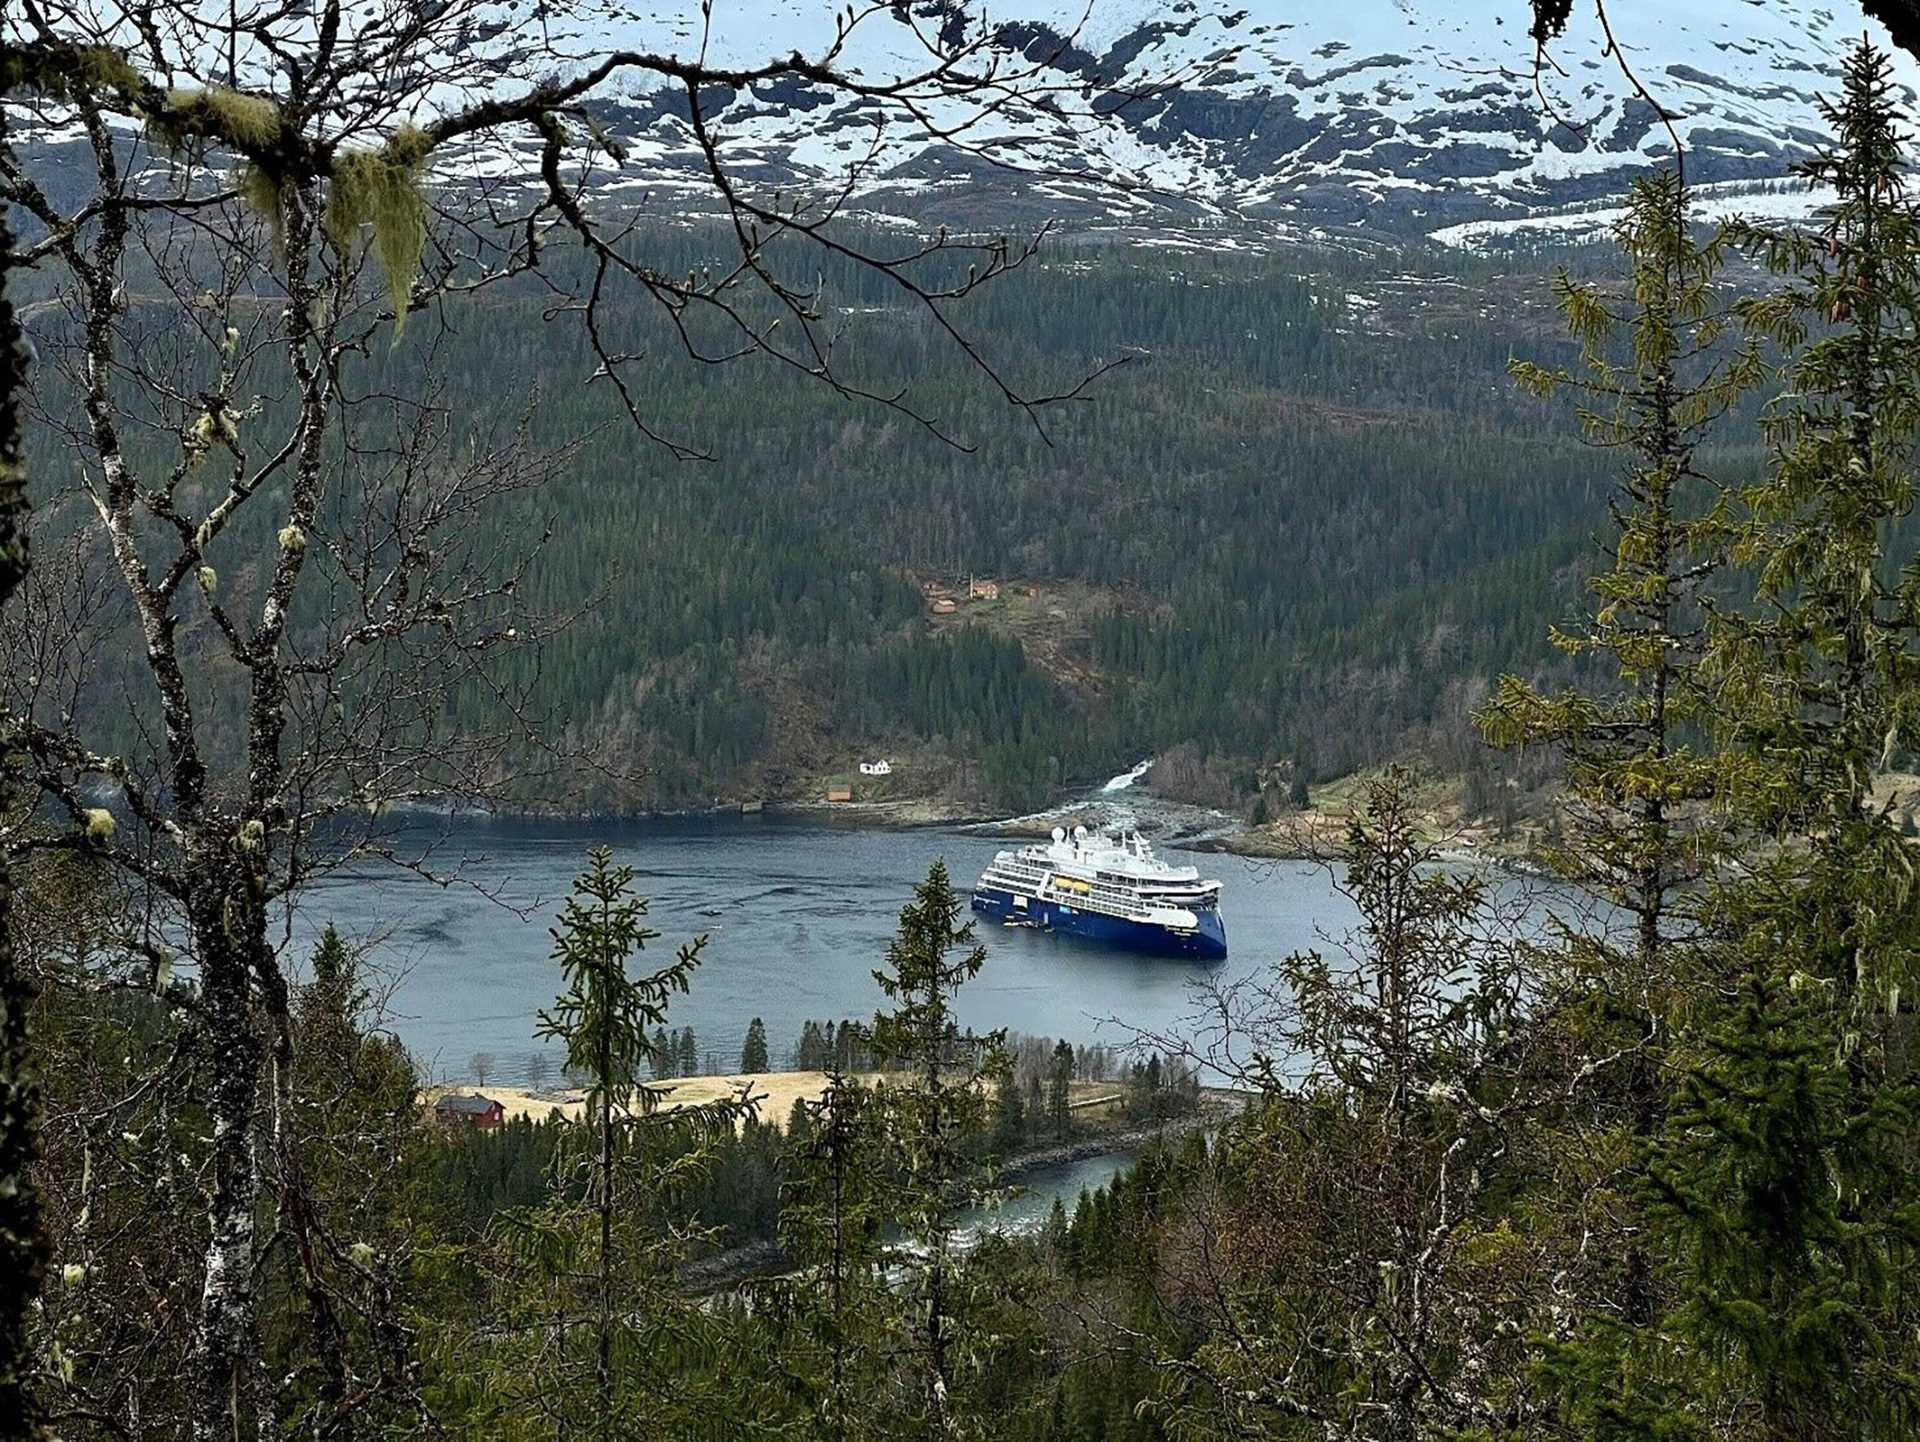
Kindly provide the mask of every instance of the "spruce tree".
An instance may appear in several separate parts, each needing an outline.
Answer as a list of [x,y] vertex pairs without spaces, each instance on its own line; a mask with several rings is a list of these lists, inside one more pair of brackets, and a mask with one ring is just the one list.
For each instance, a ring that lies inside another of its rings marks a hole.
[[829,1069],[826,1088],[817,1100],[795,1104],[803,1124],[790,1128],[790,1181],[782,1197],[780,1237],[799,1270],[776,1288],[781,1314],[780,1369],[800,1403],[801,1434],[831,1442],[881,1437],[876,1397],[887,1361],[879,1340],[889,1332],[895,1303],[886,1281],[885,1135],[875,1093],[837,1069]]
[[1679,176],[1666,172],[1635,182],[1616,237],[1629,267],[1622,294],[1560,276],[1561,307],[1582,354],[1578,372],[1514,363],[1515,379],[1536,395],[1575,394],[1588,441],[1622,453],[1625,461],[1608,504],[1611,532],[1601,543],[1611,564],[1588,581],[1595,603],[1579,624],[1550,632],[1558,649],[1602,664],[1595,688],[1550,694],[1509,675],[1477,719],[1496,747],[1548,746],[1565,757],[1568,837],[1548,855],[1560,875],[1598,892],[1633,918],[1632,962],[1643,977],[1660,972],[1659,953],[1685,880],[1712,859],[1716,834],[1700,820],[1716,789],[1712,761],[1698,752],[1708,701],[1699,679],[1704,589],[1723,566],[1731,529],[1724,484],[1701,470],[1696,456],[1710,429],[1763,372],[1755,346],[1726,343],[1729,315],[1721,291],[1725,239],[1698,240]]
[[740,1073],[748,1075],[766,1073],[769,1068],[769,1055],[764,1022],[760,1017],[754,1017],[750,1022],[743,1045],[740,1063]]
[[554,1161],[551,1198],[542,1206],[503,1214],[495,1224],[517,1266],[496,1280],[499,1326],[482,1346],[469,1334],[444,1336],[439,1352],[442,1408],[471,1407],[470,1420],[506,1414],[520,1427],[607,1442],[630,1437],[724,1435],[723,1411],[710,1392],[724,1380],[686,1364],[715,1343],[721,1319],[681,1292],[674,1273],[688,1245],[711,1238],[711,1229],[674,1216],[675,1200],[749,1108],[743,1096],[697,1106],[670,1106],[671,1090],[647,1082],[671,1046],[662,1042],[671,1001],[688,990],[706,939],[697,937],[657,972],[632,976],[627,963],[659,934],[645,925],[646,902],[633,893],[633,873],[602,848],[591,853],[552,933],[565,989],[540,1017],[535,1036],[564,1046],[567,1071],[585,1082],[582,1114],[566,1123]]
[[1914,510],[1913,450],[1920,419],[1920,239],[1907,189],[1908,144],[1898,122],[1894,81],[1886,55],[1864,41],[1845,58],[1842,98],[1825,106],[1836,139],[1799,170],[1811,182],[1836,192],[1815,233],[1745,225],[1734,236],[1788,278],[1783,290],[1743,307],[1749,326],[1795,351],[1784,369],[1785,394],[1765,416],[1774,459],[1769,475],[1748,490],[1738,555],[1756,571],[1757,606],[1716,616],[1717,707],[1738,762],[1728,770],[1740,817],[1758,840],[1804,840],[1811,865],[1785,858],[1801,942],[1818,952],[1799,963],[1848,995],[1911,984],[1920,933],[1907,893],[1908,852],[1885,803],[1874,804],[1872,783],[1907,742],[1920,698],[1920,659],[1913,647],[1920,620],[1920,570],[1891,553],[1894,528]]
[[1580,1431],[1608,1438],[1702,1435],[1739,1417],[1743,1436],[1808,1439],[1901,1435],[1917,1418],[1914,1262],[1920,1207],[1909,1164],[1917,1109],[1900,1007],[1920,945],[1910,856],[1872,783],[1898,749],[1915,707],[1913,575],[1895,575],[1888,544],[1910,509],[1916,385],[1916,227],[1904,193],[1905,163],[1886,58],[1864,43],[1847,56],[1841,98],[1827,108],[1836,139],[1801,170],[1836,193],[1814,232],[1738,225],[1730,235],[1786,277],[1783,289],[1737,307],[1751,331],[1786,348],[1785,392],[1763,419],[1772,452],[1768,474],[1743,492],[1727,556],[1753,573],[1753,605],[1709,605],[1705,649],[1691,676],[1710,700],[1700,719],[1716,743],[1713,801],[1726,846],[1740,855],[1701,878],[1688,986],[1662,1063],[1673,1083],[1661,1131],[1645,1149],[1641,1196],[1659,1266],[1659,1313],[1642,1327],[1594,1324],[1580,1346],[1548,1352]]
[[1724,932],[1717,987],[1700,989],[1683,1062],[1682,1098],[1653,1169],[1684,1300],[1664,1329],[1708,1360],[1721,1397],[1758,1397],[1760,1427],[1771,1436],[1892,1436],[1920,1417],[1920,1345],[1913,1339],[1920,1292],[1912,1282],[1920,1209],[1910,1158],[1917,1103],[1901,997],[1910,1009],[1920,931],[1911,854],[1873,784],[1900,748],[1920,702],[1913,645],[1920,593],[1914,570],[1896,574],[1889,548],[1895,526],[1911,513],[1920,352],[1920,229],[1906,193],[1906,147],[1886,56],[1864,41],[1846,57],[1841,98],[1826,108],[1836,136],[1802,171],[1836,193],[1812,234],[1744,226],[1737,236],[1788,277],[1783,291],[1745,306],[1748,323],[1794,351],[1785,368],[1786,393],[1765,418],[1774,453],[1769,474],[1749,490],[1736,555],[1755,569],[1757,605],[1714,616],[1712,653],[1728,814],[1749,845],[1741,868],[1711,878],[1710,902]]
[[985,1191],[982,1167],[968,1156],[965,1143],[988,1123],[991,1083],[1006,1070],[1003,1031],[980,1035],[960,1029],[953,1008],[958,989],[978,974],[986,959],[943,862],[936,861],[905,907],[883,968],[873,974],[893,1009],[876,1015],[870,1036],[876,1058],[902,1069],[905,1075],[888,1081],[883,1094],[886,1135],[897,1170],[893,1214],[911,1246],[905,1261],[914,1318],[904,1342],[912,1390],[892,1421],[893,1434],[905,1438],[954,1436],[967,1422],[955,1392],[977,1363],[983,1341],[968,1324],[968,1299],[958,1290],[959,1262],[953,1247],[952,1207]]
[[1058,1041],[1055,1046],[1049,1063],[1047,1089],[1047,1123],[1056,1139],[1065,1139],[1070,1129],[1070,1094],[1074,1068],[1073,1049],[1064,1041]]
[[1916,1293],[1910,1278],[1920,1237],[1920,1195],[1909,1170],[1917,1111],[1911,1083],[1877,1085],[1861,1093],[1845,1059],[1851,1046],[1831,991],[1781,967],[1753,966],[1724,1017],[1700,1036],[1673,1107],[1671,1126],[1649,1169],[1660,1233],[1681,1260],[1682,1291],[1660,1331],[1692,1353],[1694,1397],[1753,1398],[1764,1436],[1817,1439],[1900,1435],[1920,1424],[1920,1350],[1913,1338]]
[[1549,1017],[1588,1071],[1561,1123],[1568,1150],[1616,1159],[1603,1175],[1569,1193],[1555,1225],[1585,1241],[1573,1324],[1560,1343],[1592,1354],[1558,1356],[1553,1364],[1570,1394],[1589,1384],[1609,1393],[1620,1383],[1603,1358],[1619,1359],[1620,1331],[1649,1326],[1661,1304],[1649,1245],[1645,1172],[1667,1105],[1666,1057],[1697,931],[1690,879],[1719,861],[1725,839],[1716,814],[1720,777],[1710,743],[1713,700],[1702,672],[1707,591],[1725,567],[1733,523],[1724,483],[1704,471],[1698,457],[1715,424],[1764,374],[1755,344],[1734,344],[1723,276],[1725,235],[1699,236],[1680,175],[1664,172],[1634,183],[1616,238],[1627,268],[1618,289],[1559,277],[1560,305],[1581,352],[1578,369],[1556,371],[1518,362],[1511,369],[1522,386],[1539,395],[1574,394],[1585,438],[1623,458],[1608,504],[1607,567],[1588,580],[1593,603],[1577,624],[1551,631],[1555,646],[1598,671],[1584,687],[1551,694],[1509,675],[1477,720],[1496,747],[1550,747],[1564,762],[1563,827],[1544,853],[1558,875],[1608,904],[1597,923],[1565,922],[1540,957],[1555,973]]
[[1028,1110],[1012,1070],[1007,1068],[996,1081],[993,1122],[993,1142],[996,1152],[1003,1157],[1018,1151],[1027,1142]]

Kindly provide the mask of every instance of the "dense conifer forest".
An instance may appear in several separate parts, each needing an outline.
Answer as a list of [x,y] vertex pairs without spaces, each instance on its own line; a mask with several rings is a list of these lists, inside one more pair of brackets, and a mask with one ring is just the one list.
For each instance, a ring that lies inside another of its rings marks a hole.
[[[371,351],[367,388],[424,368],[444,398],[486,388],[498,404],[447,416],[451,446],[504,446],[524,411],[533,446],[561,456],[548,483],[477,520],[489,545],[537,527],[558,537],[528,569],[523,600],[572,624],[506,666],[603,770],[575,805],[668,808],[783,793],[817,799],[819,782],[870,751],[904,746],[920,761],[895,788],[952,789],[980,807],[1023,808],[1186,742],[1234,778],[1244,805],[1258,767],[1297,760],[1315,781],[1409,754],[1461,769],[1473,703],[1501,670],[1554,668],[1539,620],[1572,614],[1607,464],[1581,443],[1568,406],[1527,398],[1505,379],[1510,357],[1555,355],[1550,258],[1482,260],[1425,252],[1362,255],[1295,247],[1260,260],[1078,246],[1068,236],[970,305],[978,341],[1020,374],[1077,376],[1126,360],[1038,426],[1012,423],[963,386],[960,362],[848,264],[826,270],[826,285],[849,314],[841,346],[875,375],[902,376],[970,451],[859,403],[823,407],[806,379],[769,364],[715,370],[663,362],[649,372],[650,402],[703,461],[633,446],[583,344],[542,324],[538,291],[418,319],[400,343]],[[918,578],[963,586],[972,575],[1040,589],[1043,618],[1055,586],[1077,585],[1062,647],[1038,651],[991,607],[969,606],[934,630]],[[643,232],[668,273],[711,266],[722,237],[697,226]],[[445,724],[486,728],[497,674],[452,689]],[[125,678],[99,675],[93,697],[119,711]],[[648,330],[630,344],[668,350],[673,338]]]
[[[331,124],[375,59],[431,53],[473,83],[459,0],[326,38],[282,93],[159,86],[130,60],[45,20],[0,76],[92,137],[99,206],[67,217],[0,144],[0,178],[41,229],[0,235],[7,374],[0,454],[0,1442],[448,1438],[493,1442],[1833,1442],[1920,1436],[1920,892],[1905,802],[1920,710],[1920,566],[1913,561],[1920,403],[1920,231],[1907,94],[1869,41],[1848,50],[1806,178],[1831,196],[1805,221],[1705,223],[1678,167],[1635,182],[1606,259],[1563,269],[1454,259],[1396,289],[1377,254],[1197,264],[1048,250],[1032,269],[939,235],[910,277],[738,194],[710,148],[754,301],[706,281],[709,233],[648,234],[653,263],[632,263],[558,175],[582,90],[564,76],[344,150]],[[391,1027],[380,976],[336,930],[296,958],[278,906],[353,862],[454,884],[458,858],[398,851],[381,816],[427,795],[521,802],[536,766],[586,774],[607,805],[686,797],[834,768],[875,737],[973,757],[982,792],[1013,801],[1166,744],[1207,759],[1339,769],[1420,745],[1493,767],[1550,755],[1563,780],[1544,902],[1448,855],[1394,764],[1363,778],[1330,869],[1355,921],[1303,950],[1197,976],[1187,1020],[1118,1051],[961,1025],[988,955],[944,862],[930,865],[870,958],[872,1011],[824,1023],[755,1000],[733,1080],[716,1094],[673,1087],[701,1053],[677,1008],[708,979],[707,937],[660,935],[636,872],[604,847],[586,855],[548,934],[552,1001],[527,1023],[568,1084],[552,1116],[440,1105]],[[423,163],[447,138],[509,123],[541,137],[543,190],[518,257],[485,276],[433,256],[463,231],[429,209]],[[1032,1155],[1088,1135],[1082,1101],[1157,1135],[1127,1171],[1028,1228],[980,1226]],[[685,324],[745,332],[753,391],[634,367],[656,331],[598,298],[613,271]],[[889,305],[967,300],[1001,370],[968,369]],[[985,574],[1037,588],[937,626],[922,581]],[[1080,640],[995,623],[1067,582],[1097,600]],[[231,189],[171,191],[178,155],[217,142],[242,166]],[[1086,399],[1038,406],[1023,370],[1091,371],[1140,347]],[[840,259],[802,290],[760,225]],[[110,115],[173,157],[126,185]],[[820,1074],[781,1116],[757,1092],[785,1060]],[[828,364],[814,306],[840,287],[845,364]],[[23,384],[17,298],[52,297]],[[640,55],[607,62],[680,71],[696,119],[707,69]],[[668,464],[613,412],[700,452]],[[802,364],[768,338],[776,311],[806,333]],[[795,57],[771,72],[861,86]],[[281,23],[228,10],[216,34]]]
[[[1544,602],[1563,614],[1574,605],[1604,464],[1581,446],[1566,408],[1529,400],[1505,381],[1507,360],[1540,349],[1550,267],[1394,255],[1368,260],[1298,250],[1264,262],[1114,254],[1061,242],[1036,269],[988,292],[970,318],[986,344],[1026,374],[1077,373],[1128,358],[1045,428],[1006,424],[955,386],[928,336],[887,309],[853,318],[845,342],[880,374],[907,376],[974,451],[964,452],[860,407],[822,408],[799,379],[664,370],[656,402],[686,436],[716,448],[713,462],[667,462],[589,441],[540,504],[575,543],[533,577],[547,606],[565,610],[605,585],[611,594],[541,656],[542,677],[594,743],[646,763],[650,799],[668,805],[745,794],[848,766],[857,749],[909,745],[977,763],[978,803],[1020,809],[1188,741],[1240,771],[1304,756],[1316,780],[1423,747],[1434,728],[1461,739],[1478,681],[1551,663],[1539,622]],[[983,620],[930,633],[913,576],[961,583],[975,574],[1008,584],[1082,582],[1099,594],[1063,669]],[[506,329],[526,346],[500,356],[498,319],[439,346],[456,378],[499,364],[541,386],[541,422],[558,439],[612,424],[611,412],[576,384],[583,357],[556,352],[529,315]],[[1455,302],[1384,313],[1348,304],[1399,284],[1423,292],[1430,281]],[[670,270],[710,260],[693,237],[674,237]],[[774,716],[805,718],[782,735]]]

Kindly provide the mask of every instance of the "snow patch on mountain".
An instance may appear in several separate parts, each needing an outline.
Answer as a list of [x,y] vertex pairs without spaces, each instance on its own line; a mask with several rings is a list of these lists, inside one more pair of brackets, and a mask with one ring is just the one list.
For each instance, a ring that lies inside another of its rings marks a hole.
[[[1734,0],[1621,0],[1609,8],[1624,64],[1673,117],[1669,127],[1607,52],[1595,19],[1581,12],[1546,64],[1537,64],[1524,6],[1491,0],[1172,0],[1102,0],[1083,16],[1068,0],[1026,0],[1015,15],[991,15],[953,0],[869,12],[844,43],[846,68],[870,80],[893,78],[927,65],[931,33],[985,35],[1004,65],[1033,67],[1031,103],[1017,98],[982,116],[965,97],[929,107],[921,119],[796,86],[731,96],[712,116],[722,156],[783,184],[850,185],[855,205],[949,221],[990,200],[1091,224],[1156,215],[1167,223],[1234,217],[1441,234],[1454,244],[1538,217],[1617,199],[1629,177],[1670,161],[1677,137],[1694,180],[1716,187],[1780,178],[1824,133],[1818,98],[1836,89],[1840,54],[1870,23],[1840,5]],[[717,0],[710,57],[742,64],[822,42],[821,11],[807,0]],[[662,181],[701,162],[681,102],[662,92],[631,92],[603,99],[614,127],[639,144],[633,166]],[[698,45],[693,9],[627,17],[604,38],[623,45]],[[1902,55],[1896,68],[1909,105],[1920,95],[1920,70]],[[959,127],[951,141],[927,132]]]
[[[574,72],[615,47],[746,69],[782,55],[833,56],[838,71],[876,85],[929,71],[943,45],[979,41],[968,67],[1017,78],[988,99],[923,84],[913,105],[830,90],[798,76],[701,95],[713,152],[744,187],[834,198],[885,223],[1001,228],[1056,218],[1071,225],[1207,235],[1367,231],[1477,245],[1539,233],[1598,231],[1631,177],[1672,161],[1677,139],[1693,180],[1728,194],[1785,176],[1825,132],[1818,98],[1834,93],[1845,46],[1880,27],[1837,0],[1612,0],[1619,63],[1584,6],[1544,64],[1537,60],[1523,0],[1092,0],[1004,0],[1012,9],[991,12],[978,0],[911,0],[849,11],[826,0],[713,0],[709,25],[698,0],[635,7],[621,0],[500,0],[427,65],[429,109],[444,109],[525,85],[524,48],[537,37],[545,67]],[[684,91],[626,80],[602,84],[589,106],[625,150],[621,162],[573,151],[571,171],[612,202],[675,214],[713,207],[706,154]],[[536,184],[538,139],[527,134],[492,137],[435,158],[441,181]],[[379,81],[356,97],[362,135],[420,114],[378,117]],[[15,137],[51,150],[80,144],[77,133],[53,125]],[[272,55],[237,58],[248,82],[279,84]],[[1909,107],[1920,97],[1920,67],[1896,52],[1898,82]],[[347,16],[380,13],[385,0],[347,0]],[[1637,92],[1636,82],[1657,98],[1669,121]]]
[[[1491,250],[1515,244],[1559,243],[1605,239],[1628,217],[1625,205],[1607,205],[1515,217],[1466,222],[1434,231],[1429,238],[1448,247],[1473,250]],[[1812,217],[1837,199],[1832,189],[1789,180],[1759,187],[1746,183],[1696,187],[1690,197],[1690,213],[1697,222],[1709,224],[1738,219],[1760,222],[1802,221]]]

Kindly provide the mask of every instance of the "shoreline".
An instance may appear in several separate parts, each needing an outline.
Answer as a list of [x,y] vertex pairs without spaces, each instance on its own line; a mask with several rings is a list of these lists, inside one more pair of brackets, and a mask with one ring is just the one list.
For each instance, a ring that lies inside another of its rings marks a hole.
[[[1123,793],[1094,793],[1036,811],[1012,815],[990,814],[940,795],[868,801],[769,800],[750,810],[751,803],[730,802],[691,808],[601,811],[554,808],[510,808],[471,810],[421,805],[405,809],[422,816],[451,820],[473,817],[510,821],[564,820],[596,824],[697,822],[810,821],[883,831],[947,830],[1011,841],[1044,841],[1055,825],[1099,824],[1115,810],[1130,812]],[[1258,827],[1215,810],[1165,798],[1143,789],[1138,795],[1157,813],[1142,826],[1158,849],[1204,855],[1225,854],[1252,860],[1339,863],[1352,813],[1343,808],[1298,812],[1279,823]],[[1483,833],[1481,825],[1434,816],[1433,833],[1445,860],[1463,865],[1492,867],[1541,878],[1551,874],[1525,839],[1502,840]]]

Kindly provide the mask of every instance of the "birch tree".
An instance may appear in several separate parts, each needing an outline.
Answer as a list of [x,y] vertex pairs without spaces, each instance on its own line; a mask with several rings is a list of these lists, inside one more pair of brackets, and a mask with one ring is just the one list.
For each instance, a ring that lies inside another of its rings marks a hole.
[[[110,11],[76,0],[8,8],[1,76],[14,120],[80,137],[92,169],[85,186],[51,185],[27,147],[0,145],[0,194],[34,231],[8,250],[8,280],[35,273],[40,351],[28,411],[67,488],[40,513],[72,547],[8,618],[4,732],[27,796],[0,829],[0,864],[60,849],[106,860],[150,899],[151,930],[137,941],[158,968],[178,935],[209,1060],[199,1075],[211,1128],[188,1432],[202,1438],[252,1435],[276,1403],[255,1373],[262,1178],[298,1170],[257,1126],[261,1096],[279,1113],[291,1106],[291,993],[272,933],[271,913],[327,867],[375,857],[421,867],[377,820],[397,802],[495,798],[514,755],[543,754],[526,696],[502,692],[491,658],[538,642],[563,619],[531,615],[518,596],[541,530],[529,498],[565,452],[535,452],[513,417],[482,427],[430,384],[366,389],[368,357],[419,327],[419,314],[519,278],[553,289],[555,315],[578,324],[630,423],[676,457],[696,452],[644,409],[634,379],[649,357],[623,350],[607,318],[632,297],[646,302],[696,363],[759,357],[945,434],[902,388],[858,377],[835,352],[827,298],[772,259],[779,246],[818,247],[855,261],[959,348],[989,391],[1027,416],[1070,394],[1021,391],[970,345],[951,308],[1032,256],[1035,243],[936,237],[897,249],[865,248],[837,228],[847,189],[769,195],[733,171],[710,114],[715,88],[801,82],[851,95],[965,149],[970,125],[930,119],[929,106],[992,115],[1023,89],[1044,91],[1045,63],[998,60],[983,31],[930,37],[924,65],[878,81],[846,67],[850,15],[818,53],[732,67],[638,50],[579,56],[560,11],[517,17],[475,0],[399,11],[326,3],[249,12],[183,0]],[[638,79],[682,93],[735,258],[707,274],[666,277],[637,254],[630,215],[596,202],[594,169],[619,157],[582,107],[608,84]],[[437,164],[511,135],[537,142],[537,160],[457,187],[429,180]],[[478,553],[471,518],[498,505],[530,505],[525,551]],[[449,727],[441,697],[461,677],[491,694],[497,724],[481,733]],[[131,636],[114,680],[125,725],[100,731],[98,647]],[[7,1146],[26,1147],[27,1094],[10,1089]],[[10,451],[6,524],[19,531]],[[10,542],[5,585],[20,580]]]
[[[28,992],[14,948],[12,908],[14,889],[9,856],[0,848],[0,1439],[11,1442],[36,1433],[28,1392],[31,1369],[26,1323],[44,1268],[44,1247],[35,1184],[37,1092],[33,1083],[27,1031]],[[8,217],[0,210],[0,618],[27,574],[27,496],[17,385],[27,365],[27,347],[9,292],[14,251]],[[0,816],[9,816],[16,805],[12,736],[0,728]],[[0,147],[5,145],[6,116],[0,110]]]

